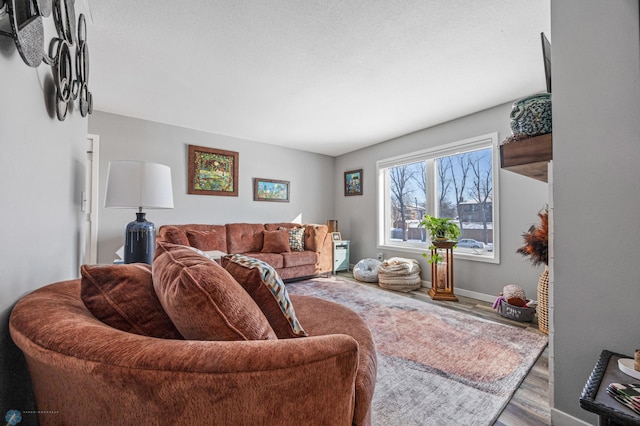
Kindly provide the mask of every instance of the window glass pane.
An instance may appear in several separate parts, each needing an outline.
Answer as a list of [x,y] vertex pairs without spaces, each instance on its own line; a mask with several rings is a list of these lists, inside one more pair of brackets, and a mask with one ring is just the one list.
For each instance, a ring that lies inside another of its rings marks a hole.
[[425,213],[425,208],[427,187],[426,176],[426,162],[417,162],[388,168],[388,179],[390,203],[390,215],[388,225],[388,237],[390,241],[399,242],[399,241],[416,242],[425,241],[425,229],[418,226]]
[[461,235],[457,247],[461,249],[469,249],[479,251],[491,251],[493,247],[493,207],[492,152],[489,148],[442,157],[436,159],[436,172],[438,199],[436,213],[438,217],[448,217],[456,219],[461,230]]

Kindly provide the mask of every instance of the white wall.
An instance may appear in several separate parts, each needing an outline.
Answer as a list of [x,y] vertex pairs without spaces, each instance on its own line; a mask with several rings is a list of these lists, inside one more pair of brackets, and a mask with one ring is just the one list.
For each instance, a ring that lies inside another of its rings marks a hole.
[[560,424],[560,411],[595,423],[595,417],[579,407],[579,397],[589,375],[602,350],[606,349],[631,355],[640,345],[640,328],[637,324],[640,301],[640,271],[637,266],[640,249],[640,200],[639,196],[640,168],[640,58],[639,5],[637,0],[552,0],[552,36],[554,148],[554,260],[553,265],[554,317],[553,362],[554,366],[555,424]]
[[[373,146],[340,156],[336,160],[336,176],[333,186],[336,208],[336,215],[343,238],[351,240],[351,262],[355,263],[360,259],[370,257],[375,258],[377,253],[383,251],[386,258],[396,256],[417,258],[421,264],[423,280],[430,281],[430,266],[426,259],[414,253],[376,249],[376,160],[387,158],[498,131],[499,142],[511,135],[509,115],[512,107],[509,103]],[[519,284],[531,298],[535,298],[538,277],[543,268],[533,268],[527,260],[514,252],[523,244],[521,234],[538,221],[537,212],[548,203],[548,189],[545,183],[507,171],[501,170],[499,175],[500,201],[500,227],[501,261],[500,265],[472,261],[458,260],[454,262],[454,283],[456,288],[489,295],[497,296],[506,284]],[[364,187],[362,196],[343,196],[343,171],[363,168]]]
[[[82,118],[77,110],[71,112],[64,122],[57,121],[52,104],[54,94],[51,68],[43,64],[36,69],[28,67],[22,60],[11,38],[0,37],[0,73],[2,84],[0,103],[0,218],[2,223],[0,251],[0,323],[2,330],[0,337],[0,414],[12,408],[22,410],[33,409],[33,400],[22,354],[13,343],[8,333],[8,316],[15,301],[29,291],[56,281],[78,277],[80,245],[79,237],[81,224],[80,197],[85,178],[84,163],[88,118]],[[33,424],[33,418],[25,415],[23,424]]]
[[[334,209],[332,188],[329,182],[333,181],[334,161],[331,157],[230,137],[96,111],[89,120],[89,132],[100,136],[99,232],[98,263],[109,263],[113,261],[115,252],[124,242],[124,230],[127,223],[135,219],[135,210],[103,208],[108,161],[128,159],[151,161],[171,166],[175,208],[170,210],[147,210],[147,219],[155,224],[157,229],[164,224],[187,223],[199,223],[222,224],[236,222],[264,223],[269,222],[288,222],[300,217],[303,223],[324,223],[333,216]],[[239,152],[239,197],[196,195],[187,194],[187,171],[188,145],[196,145]],[[253,201],[253,181],[254,177],[290,181],[290,203]]]

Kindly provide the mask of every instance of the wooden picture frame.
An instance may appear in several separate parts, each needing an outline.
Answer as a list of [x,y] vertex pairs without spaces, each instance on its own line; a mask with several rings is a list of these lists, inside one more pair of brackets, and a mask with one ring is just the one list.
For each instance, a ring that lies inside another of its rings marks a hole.
[[356,169],[358,170],[344,171],[344,196],[363,195],[363,169]]
[[290,182],[288,181],[259,178],[254,178],[253,192],[255,201],[286,202],[290,202]]
[[189,145],[188,166],[188,194],[228,196],[238,196],[238,180],[239,158],[238,152],[217,149],[199,146]]

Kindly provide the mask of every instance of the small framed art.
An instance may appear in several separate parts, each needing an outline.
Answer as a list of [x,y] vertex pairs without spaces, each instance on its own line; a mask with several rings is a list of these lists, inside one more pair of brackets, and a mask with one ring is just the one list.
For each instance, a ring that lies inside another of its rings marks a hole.
[[258,178],[254,178],[254,187],[253,191],[254,195],[254,201],[289,202],[290,186],[290,182],[288,181],[277,180]]
[[212,195],[227,196],[238,196],[238,180],[239,154],[236,152],[204,147],[189,145],[188,174],[188,194]]
[[340,232],[332,232],[332,240],[335,241],[340,241],[342,240]]
[[363,170],[361,169],[344,172],[344,196],[359,195],[363,195]]

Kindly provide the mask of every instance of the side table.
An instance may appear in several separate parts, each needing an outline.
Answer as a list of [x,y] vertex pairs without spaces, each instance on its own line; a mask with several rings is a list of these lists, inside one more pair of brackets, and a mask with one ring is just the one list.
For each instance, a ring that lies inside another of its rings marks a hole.
[[603,350],[598,361],[591,374],[583,390],[580,400],[580,406],[586,410],[598,414],[600,417],[599,424],[611,426],[618,425],[640,425],[640,416],[617,401],[607,393],[606,388],[612,383],[637,383],[638,380],[623,373],[618,367],[618,359],[623,358],[633,358],[628,356]]
[[350,247],[350,240],[338,240],[333,242],[333,273],[344,270],[349,271]]

